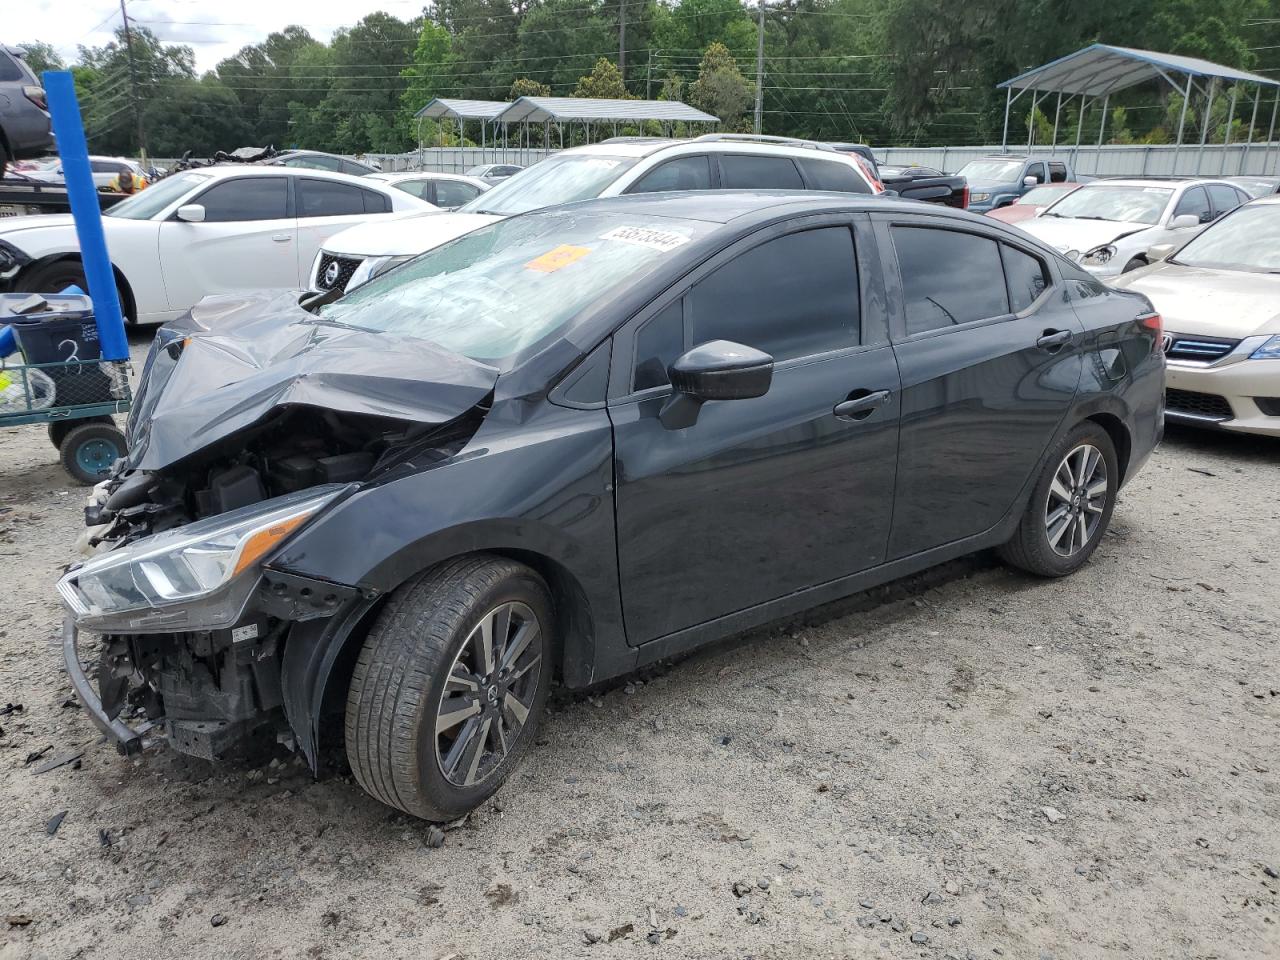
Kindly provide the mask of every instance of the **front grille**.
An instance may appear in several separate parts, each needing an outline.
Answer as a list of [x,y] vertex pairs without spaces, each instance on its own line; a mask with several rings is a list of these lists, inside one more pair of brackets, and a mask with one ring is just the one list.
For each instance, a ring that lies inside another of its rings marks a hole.
[[1170,333],[1166,338],[1165,354],[1168,360],[1198,361],[1211,363],[1227,355],[1238,345],[1239,341],[1235,340],[1206,337],[1193,337]]
[[1166,409],[1172,413],[1184,413],[1221,420],[1232,419],[1233,412],[1228,402],[1224,397],[1217,395],[1170,388],[1166,389],[1165,396]]
[[1255,397],[1254,401],[1264,415],[1276,417],[1280,417],[1280,397]]
[[[323,290],[340,289],[344,291],[354,272],[362,262],[362,258],[343,257],[323,252],[315,279],[318,287]],[[329,279],[330,267],[335,264],[339,267],[335,278]]]

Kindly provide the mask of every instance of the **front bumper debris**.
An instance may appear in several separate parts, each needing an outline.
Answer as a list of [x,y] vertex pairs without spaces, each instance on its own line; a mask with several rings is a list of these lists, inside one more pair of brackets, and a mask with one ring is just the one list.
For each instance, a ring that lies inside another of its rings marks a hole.
[[78,647],[79,633],[72,618],[68,616],[63,621],[62,639],[63,653],[67,673],[76,694],[93,723],[114,743],[121,754],[130,755],[140,752],[145,745],[144,736],[156,726],[155,721],[148,721],[135,728],[108,713],[81,665]]

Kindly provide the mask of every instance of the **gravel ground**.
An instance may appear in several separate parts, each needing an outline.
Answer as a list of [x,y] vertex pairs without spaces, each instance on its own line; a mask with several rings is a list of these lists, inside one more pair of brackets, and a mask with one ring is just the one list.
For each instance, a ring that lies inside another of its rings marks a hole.
[[[158,748],[127,760],[102,743],[71,697],[55,638],[60,615],[51,588],[78,532],[80,499],[39,427],[0,433],[0,567],[7,613],[0,628],[0,742],[5,839],[0,854],[0,958],[441,958],[608,957],[1255,958],[1280,956],[1280,550],[1280,442],[1175,431],[1124,494],[1105,542],[1088,568],[1066,582],[1031,581],[983,555],[773,629],[757,632],[589,696],[556,697],[538,748],[495,800],[443,836],[372,801],[346,776],[316,782],[291,758],[211,765]],[[82,763],[35,774],[40,761],[83,746]]]

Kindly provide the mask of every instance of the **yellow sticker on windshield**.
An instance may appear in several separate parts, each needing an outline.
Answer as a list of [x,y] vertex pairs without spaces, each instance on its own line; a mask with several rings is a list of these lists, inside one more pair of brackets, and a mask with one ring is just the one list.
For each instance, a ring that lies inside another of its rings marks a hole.
[[590,248],[565,244],[561,245],[526,263],[524,268],[545,273],[555,272],[581,259],[591,252]]

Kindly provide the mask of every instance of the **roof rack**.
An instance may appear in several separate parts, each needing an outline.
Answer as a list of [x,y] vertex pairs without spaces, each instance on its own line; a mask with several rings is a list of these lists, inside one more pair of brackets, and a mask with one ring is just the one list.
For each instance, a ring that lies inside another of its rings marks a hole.
[[802,148],[838,152],[828,144],[799,138],[755,134],[712,133],[692,138],[696,141],[705,142],[725,141],[732,142],[754,142],[766,144],[784,145]]
[[662,137],[658,136],[617,136],[604,139],[596,142],[602,144],[637,143],[662,143],[671,142],[673,138]]

